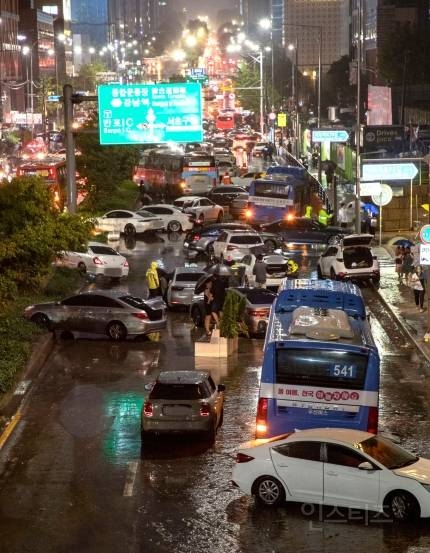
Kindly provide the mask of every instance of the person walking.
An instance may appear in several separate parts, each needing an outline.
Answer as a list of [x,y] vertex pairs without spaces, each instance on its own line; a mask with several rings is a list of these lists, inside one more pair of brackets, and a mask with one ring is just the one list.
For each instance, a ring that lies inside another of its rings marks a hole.
[[213,283],[212,280],[208,280],[204,292],[204,297],[205,313],[204,326],[207,337],[211,335],[211,331],[212,311],[212,306],[214,298],[212,291],[212,287]]
[[409,286],[409,282],[410,276],[414,269],[414,258],[412,253],[410,247],[406,247],[405,250],[402,261],[402,275],[404,279],[404,283]]
[[338,211],[338,219],[337,221],[341,228],[347,228],[348,224],[348,216],[347,209],[345,203],[346,202],[341,202]]
[[158,266],[157,262],[153,261],[150,266],[146,272],[146,283],[148,287],[149,291],[149,298],[155,297],[160,295],[160,285],[159,278],[157,270]]
[[266,265],[263,260],[263,255],[259,253],[256,257],[256,261],[253,268],[253,274],[255,278],[256,287],[261,288],[265,288],[267,279],[267,270]]
[[211,313],[216,325],[217,325],[219,329],[222,311],[226,295],[226,291],[228,284],[228,280],[224,277],[214,273],[212,280],[212,289],[213,299],[212,304]]
[[403,257],[405,253],[405,247],[401,245],[398,245],[395,250],[395,256],[394,260],[395,266],[395,271],[398,276],[399,281],[402,281],[402,275],[403,277],[402,269],[403,261]]
[[425,284],[425,276],[421,265],[417,265],[414,269],[412,273],[410,274],[409,283],[413,291],[415,303],[420,312],[424,311]]

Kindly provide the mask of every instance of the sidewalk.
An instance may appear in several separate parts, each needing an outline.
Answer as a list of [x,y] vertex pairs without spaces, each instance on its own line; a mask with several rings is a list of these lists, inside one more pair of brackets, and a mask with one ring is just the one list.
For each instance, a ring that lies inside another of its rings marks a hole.
[[424,337],[427,332],[428,326],[430,291],[426,291],[425,304],[426,310],[421,314],[415,304],[412,288],[400,283],[394,268],[394,247],[391,246],[389,241],[382,240],[384,243],[380,246],[373,246],[372,249],[379,260],[381,269],[381,277],[380,286],[378,291],[381,298],[393,314],[399,324],[405,331],[408,335],[410,339],[422,353],[430,364],[430,342],[425,342]]

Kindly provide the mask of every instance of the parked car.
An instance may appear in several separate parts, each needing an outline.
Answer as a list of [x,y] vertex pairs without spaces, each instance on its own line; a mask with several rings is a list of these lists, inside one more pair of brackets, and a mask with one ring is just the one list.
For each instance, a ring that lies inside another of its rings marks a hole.
[[188,306],[191,304],[194,294],[194,289],[197,282],[205,273],[199,267],[181,267],[175,269],[173,276],[168,285],[166,295],[166,301],[169,308]]
[[344,236],[337,241],[333,241],[320,256],[317,263],[317,272],[319,278],[330,278],[334,280],[371,280],[375,283],[378,283],[380,279],[380,268],[378,258],[372,253],[371,244],[374,235],[368,234],[354,234]]
[[129,271],[129,267],[127,259],[107,244],[91,241],[79,252],[68,251],[60,252],[54,263],[57,266],[61,266],[76,269],[82,273],[86,273],[90,275],[97,276],[101,275],[115,279],[119,279],[128,275]]
[[247,494],[255,496],[260,503],[269,506],[277,506],[289,501],[305,503],[313,503],[353,509],[361,509],[384,513],[401,522],[418,517],[430,517],[430,460],[418,457],[386,438],[366,432],[339,428],[323,428],[305,430],[265,441],[260,445],[250,446],[246,444],[238,449],[231,483]]
[[196,223],[201,224],[210,221],[215,221],[220,222],[223,220],[224,212],[222,206],[216,204],[209,199],[209,198],[197,196],[184,196],[174,200],[173,205],[182,209],[185,213],[192,214]]
[[302,244],[303,243],[318,243],[327,244],[331,238],[340,235],[350,234],[350,231],[344,228],[322,224],[316,220],[304,217],[293,217],[289,219],[283,219],[268,223],[258,225],[258,229],[263,237],[266,246],[269,251],[279,247],[284,243]]
[[214,442],[217,430],[223,424],[225,386],[221,384],[216,385],[208,372],[186,370],[188,371],[164,371],[160,372],[143,405],[141,415],[141,433],[142,441],[146,440],[148,436],[159,434],[176,434],[203,433]]
[[164,224],[161,218],[155,216],[151,213],[141,210],[139,214],[132,211],[118,209],[109,212],[95,219],[94,223],[96,230],[105,232],[120,233],[127,235],[132,235],[152,231],[162,230],[164,225]]
[[96,290],[96,291],[78,293],[61,300],[28,306],[24,312],[24,317],[38,325],[49,330],[69,333],[75,336],[100,334],[116,341],[160,331],[166,327],[166,306],[162,298],[153,298],[147,300],[122,292]]
[[218,172],[221,180],[226,173],[231,177],[235,177],[239,174],[239,170],[236,164],[236,160],[235,159],[233,155],[233,157],[234,161],[221,161],[217,164]]
[[224,261],[228,263],[232,263],[236,261],[240,261],[246,253],[263,253],[264,249],[264,242],[260,235],[255,230],[225,230],[220,235],[211,245],[208,249],[213,251],[213,256],[215,259]]
[[235,219],[246,220],[246,215],[248,207],[249,196],[248,191],[244,193],[239,193],[231,202],[229,206],[229,212],[231,216]]
[[191,214],[185,213],[178,208],[172,205],[162,204],[154,204],[146,206],[143,210],[137,211],[138,215],[141,211],[145,211],[150,213],[163,221],[163,230],[167,230],[169,232],[180,232],[192,229],[194,225],[193,215]]
[[[277,291],[282,281],[290,276],[289,263],[290,259],[287,255],[274,253],[263,255],[263,261],[266,266],[267,277],[266,284],[266,288]],[[244,256],[241,260],[235,263],[232,267],[232,269],[243,266],[245,271],[246,280],[249,286],[256,286],[255,277],[253,271],[257,257],[253,254],[249,253]]]
[[[262,288],[252,288],[244,287],[230,287],[229,290],[233,290],[236,293],[243,295],[246,299],[246,306],[244,316],[244,321],[247,326],[250,336],[264,334],[266,331],[271,306],[277,295],[275,292]],[[190,307],[190,315],[196,327],[202,327],[204,323],[205,311],[204,301],[202,296],[195,296]]]
[[213,188],[208,192],[207,197],[219,205],[224,206],[230,206],[233,200],[242,194],[248,195],[245,189],[238,186],[230,185],[221,185]]
[[233,179],[234,184],[240,186],[244,188],[248,191],[251,181],[261,178],[265,177],[265,172],[263,171],[250,171],[240,176]]
[[212,251],[210,246],[221,234],[225,230],[231,230],[235,229],[242,230],[253,230],[251,226],[243,223],[229,222],[224,222],[220,223],[215,223],[196,228],[186,233],[183,245],[189,258],[193,258],[200,254],[211,255]]

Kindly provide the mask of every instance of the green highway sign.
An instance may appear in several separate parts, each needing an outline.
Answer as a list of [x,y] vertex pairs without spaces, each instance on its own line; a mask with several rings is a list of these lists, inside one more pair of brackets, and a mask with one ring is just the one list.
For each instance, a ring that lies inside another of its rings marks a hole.
[[418,169],[414,163],[403,162],[405,163],[367,163],[362,165],[362,180],[367,181],[394,180],[411,180],[417,175]]
[[198,142],[203,141],[202,112],[202,102],[201,85],[197,83],[165,83],[161,84],[143,84],[123,85],[119,84],[99,85],[98,90],[99,125],[100,145],[160,143],[173,142],[177,143]]

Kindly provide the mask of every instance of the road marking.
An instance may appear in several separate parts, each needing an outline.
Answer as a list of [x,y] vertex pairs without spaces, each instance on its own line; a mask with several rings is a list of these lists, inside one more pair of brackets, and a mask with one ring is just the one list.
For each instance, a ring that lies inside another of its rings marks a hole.
[[14,395],[24,395],[26,392],[31,383],[31,380],[22,380],[17,386],[13,394]]
[[151,369],[157,368],[158,366],[160,353],[158,350],[154,355],[152,360],[150,364]]
[[139,461],[134,461],[129,463],[128,464],[128,471],[126,480],[123,493],[123,497],[131,497],[133,494],[133,490],[136,477],[137,471],[139,465]]
[[6,428],[3,433],[0,437],[0,450],[2,449],[9,437],[10,436],[21,419],[21,410],[18,410],[14,416],[12,418],[9,424]]

